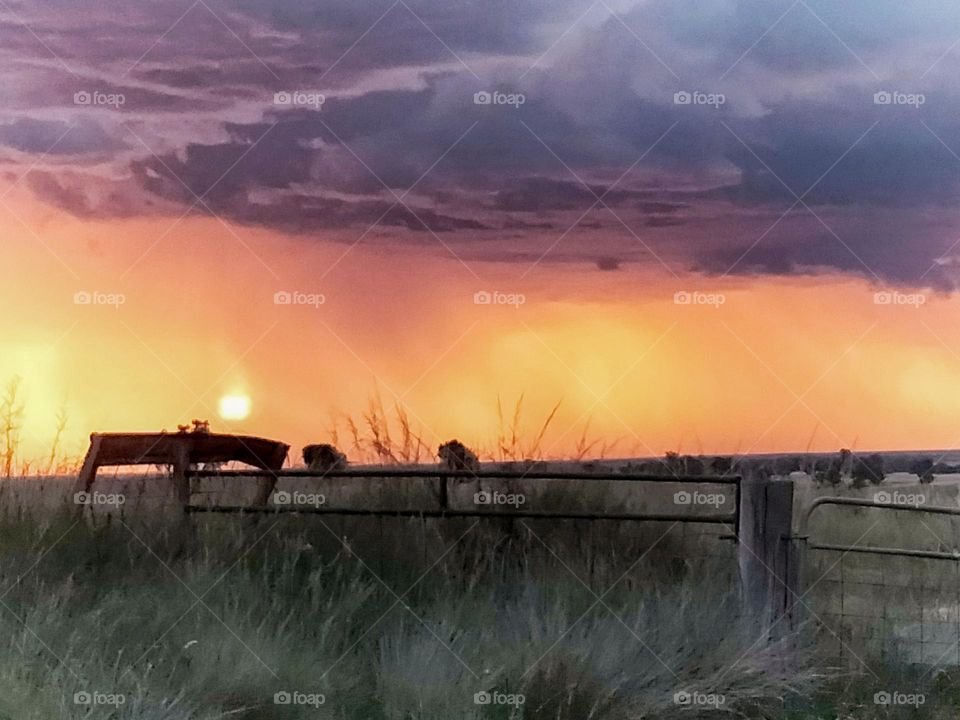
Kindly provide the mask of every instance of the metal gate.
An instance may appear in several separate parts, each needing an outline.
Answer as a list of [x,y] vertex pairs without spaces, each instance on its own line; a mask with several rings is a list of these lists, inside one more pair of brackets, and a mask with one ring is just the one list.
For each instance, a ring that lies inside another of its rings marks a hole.
[[[741,475],[680,476],[631,472],[550,471],[541,469],[458,471],[427,467],[385,468],[351,468],[321,472],[302,469],[286,469],[272,473],[277,488],[266,504],[198,502],[197,483],[220,479],[227,488],[240,479],[262,479],[264,471],[197,470],[189,474],[194,486],[193,500],[183,509],[190,515],[221,514],[316,517],[329,519],[340,537],[360,530],[377,535],[386,554],[393,543],[410,543],[413,556],[421,550],[425,526],[454,528],[482,520],[483,526],[523,531],[538,537],[562,527],[584,547],[621,546],[624,556],[638,548],[656,546],[656,559],[687,567],[709,568],[733,588],[738,584],[737,545],[741,521]],[[519,506],[455,502],[457,488],[471,483],[503,483],[526,493],[566,483],[568,488],[587,494],[588,490],[613,483],[627,483],[636,490],[656,488],[655,492],[628,492],[644,501],[642,509],[602,510],[573,504],[561,509],[531,501]],[[312,506],[286,501],[278,504],[277,496],[297,488],[322,488],[328,482],[340,487],[365,484],[374,499],[381,491],[387,499],[373,506],[328,502]],[[716,508],[696,503],[697,498],[712,494],[725,500]]]
[[[803,515],[798,534],[794,536],[796,557],[803,566],[802,592],[792,604],[798,616],[812,621],[817,631],[818,647],[845,666],[867,666],[867,657],[896,658],[898,662],[930,668],[960,667],[960,553],[954,550],[913,549],[896,545],[837,544],[821,542],[809,534],[811,516],[826,505],[883,511],[883,518],[871,523],[846,512],[845,522],[856,534],[859,524],[868,526],[861,539],[878,526],[892,535],[914,535],[918,543],[933,540],[940,546],[955,544],[946,541],[936,523],[960,517],[960,509],[850,498],[822,497],[815,500]],[[878,524],[902,516],[903,512],[919,521],[913,534],[902,523]]]

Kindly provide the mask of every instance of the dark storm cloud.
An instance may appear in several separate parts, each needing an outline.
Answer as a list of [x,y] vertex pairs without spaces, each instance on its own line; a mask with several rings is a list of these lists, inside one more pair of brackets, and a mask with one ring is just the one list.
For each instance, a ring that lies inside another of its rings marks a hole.
[[4,125],[0,125],[0,144],[30,154],[73,155],[101,152],[117,148],[119,144],[97,124],[89,121],[83,121],[71,124],[65,121],[50,121],[27,118],[20,118]]
[[[237,6],[279,29],[294,32],[324,31],[329,34],[341,53],[362,33],[380,20],[374,30],[376,42],[360,49],[359,59],[380,53],[385,61],[396,62],[428,52],[432,54],[444,52],[443,43],[462,52],[527,54],[537,47],[544,23],[571,24],[585,8],[579,0],[530,0],[520,3],[507,0],[410,0],[396,5],[390,0],[378,2],[356,2],[352,0],[335,0],[319,3],[308,0],[241,0]],[[409,55],[397,55],[397,48],[406,47]]]
[[646,219],[644,224],[648,227],[668,227],[685,225],[688,221],[681,217],[677,217],[660,215],[661,216],[653,216]]
[[338,228],[378,221],[380,225],[402,227],[414,231],[448,232],[467,229],[485,229],[485,225],[477,220],[438,213],[429,208],[419,208],[386,199],[353,201],[289,192],[267,202],[252,201],[254,194],[272,190],[285,190],[309,181],[313,154],[305,150],[282,165],[276,162],[276,152],[285,152],[287,147],[283,134],[273,135],[267,130],[257,144],[229,143],[207,146],[189,145],[184,156],[152,157],[134,164],[134,175],[146,190],[159,197],[189,205],[196,203],[203,209],[250,224],[271,226],[294,232],[308,232],[323,228]]
[[495,191],[493,205],[498,210],[521,212],[540,212],[554,210],[584,210],[601,199],[606,206],[629,207],[644,215],[673,215],[688,206],[684,203],[648,200],[658,195],[656,191],[638,190],[621,190],[609,184],[593,183],[589,184],[568,180],[563,180],[547,177],[525,177],[507,181],[507,188]]
[[[81,216],[125,216],[188,207],[204,195],[201,208],[237,221],[308,235],[326,228],[367,228],[375,220],[413,242],[418,233],[445,232],[462,255],[523,262],[563,233],[563,245],[543,262],[581,260],[608,271],[624,261],[652,261],[637,238],[679,270],[741,274],[852,273],[877,281],[952,286],[943,257],[958,231],[949,211],[960,186],[960,93],[953,88],[960,52],[950,52],[960,8],[931,0],[913,7],[888,0],[755,2],[742,0],[628,2],[591,7],[569,0],[372,3],[259,0],[179,6],[111,1],[79,9],[70,1],[44,4],[12,3],[22,23],[0,16],[0,80],[9,91],[0,121],[0,145],[20,155],[2,158],[6,166],[23,164],[23,154],[41,157],[68,126],[75,125],[31,177],[31,188],[49,202]],[[73,94],[81,90],[123,93],[127,102],[114,113],[74,105]],[[297,90],[326,96],[321,106],[276,105],[274,93]],[[923,94],[923,105],[874,104],[878,90]],[[65,160],[94,158],[104,166],[95,175],[61,167]],[[722,94],[722,103],[676,103],[677,92]],[[478,90],[522,98],[522,103],[474,103]],[[515,247],[506,253],[493,234],[505,229]]]
[[265,205],[256,205],[237,197],[220,198],[208,203],[211,209],[220,214],[226,214],[238,221],[253,225],[267,224],[293,233],[307,233],[322,228],[346,228],[358,225],[368,226],[376,222],[381,226],[408,230],[417,233],[446,233],[462,230],[483,230],[489,228],[476,220],[437,213],[433,210],[402,205],[389,200],[349,202],[338,199],[313,196],[291,195]]
[[[149,157],[133,164],[134,174],[148,190],[158,195],[190,204],[197,195],[214,202],[234,196],[245,191],[260,188],[280,189],[309,178],[309,153],[291,157],[281,136],[267,135],[255,146],[234,142],[211,145],[187,145],[182,158],[174,154],[164,157]],[[289,154],[283,165],[276,162],[277,149]]]
[[[809,204],[848,205],[859,203],[909,205],[928,202],[938,203],[951,202],[957,196],[960,162],[939,138],[957,138],[960,124],[952,112],[941,107],[921,116],[907,109],[893,117],[878,116],[870,93],[862,92],[859,99],[865,110],[840,114],[828,104],[783,107],[759,121],[741,123],[738,134],[750,148],[731,135],[727,157],[741,172],[740,183],[719,192],[733,201],[748,204],[762,204],[803,194],[813,188],[804,199]],[[843,120],[839,127],[824,119]]]
[[[499,210],[533,212],[537,211],[583,209],[592,204],[596,199],[594,193],[602,195],[603,189],[599,188],[593,191],[578,183],[541,177],[519,179],[509,183],[509,188],[495,192],[494,206]],[[614,202],[615,198],[607,198],[608,202]],[[619,192],[618,198],[624,194]]]

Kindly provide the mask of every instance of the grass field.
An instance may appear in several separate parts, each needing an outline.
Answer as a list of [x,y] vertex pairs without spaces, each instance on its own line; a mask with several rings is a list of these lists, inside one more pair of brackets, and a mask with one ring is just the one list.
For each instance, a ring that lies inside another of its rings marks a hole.
[[[0,715],[15,720],[38,718],[308,718],[377,719],[526,718],[557,720],[695,717],[832,718],[900,717],[901,708],[878,708],[872,698],[886,688],[923,688],[927,702],[910,717],[952,718],[952,674],[927,674],[870,658],[870,673],[833,667],[792,636],[773,646],[762,641],[756,622],[741,613],[733,546],[696,526],[645,523],[448,520],[444,521],[345,519],[312,516],[196,517],[191,528],[180,527],[156,478],[138,476],[105,483],[104,492],[124,490],[124,506],[98,509],[78,522],[68,479],[8,481],[0,489],[0,614],[4,631],[0,654]],[[383,504],[392,498],[366,488],[351,495],[352,503]],[[788,663],[782,650],[787,643],[800,645]],[[563,505],[563,493],[554,490],[552,502]],[[223,486],[207,488],[213,502]]]
[[672,717],[680,710],[674,694],[690,692],[693,714],[715,710],[771,716],[808,695],[814,678],[801,668],[774,662],[775,652],[758,641],[755,624],[741,616],[729,543],[715,556],[688,553],[701,540],[664,524],[642,530],[606,522],[590,531],[574,523],[477,524],[466,519],[453,528],[416,520],[369,521],[310,517],[198,517],[192,530],[171,531],[176,519],[152,500],[149,479],[131,481],[147,487],[137,502],[78,521],[64,482],[32,480],[4,485],[0,534],[0,599],[4,632],[0,655],[0,713],[10,718],[316,718],[603,718]]

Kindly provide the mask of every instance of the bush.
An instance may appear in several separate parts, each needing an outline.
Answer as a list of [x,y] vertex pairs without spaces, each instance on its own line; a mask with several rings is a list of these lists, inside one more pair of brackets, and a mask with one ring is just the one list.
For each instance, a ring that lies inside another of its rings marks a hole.
[[853,486],[858,488],[863,487],[868,483],[876,485],[881,484],[884,478],[884,464],[883,457],[878,454],[873,454],[866,457],[855,456],[853,461],[852,476]]

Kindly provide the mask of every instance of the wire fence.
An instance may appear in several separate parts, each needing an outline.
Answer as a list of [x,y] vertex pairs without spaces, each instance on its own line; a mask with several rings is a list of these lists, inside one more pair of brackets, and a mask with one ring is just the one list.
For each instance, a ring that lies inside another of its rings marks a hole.
[[[933,667],[960,667],[960,560],[881,557],[876,564],[865,562],[863,556],[852,556],[836,550],[817,550],[823,557],[809,568],[817,585],[810,606],[817,631],[819,644],[823,651],[848,666],[866,662],[865,657],[880,657],[882,661]],[[817,573],[828,573],[817,580]]]
[[[822,543],[803,537],[807,549],[803,580],[805,615],[815,626],[818,648],[844,667],[868,666],[873,658],[892,665],[924,667],[930,669],[960,667],[960,556],[942,538],[952,535],[960,510],[947,507],[894,506],[844,498],[822,499],[806,512],[808,517],[819,504],[847,505],[843,524],[861,537],[860,542],[847,545]],[[876,519],[865,515],[869,510],[891,511]],[[881,545],[871,541],[874,533],[889,539]],[[917,547],[935,541],[936,549]]]

